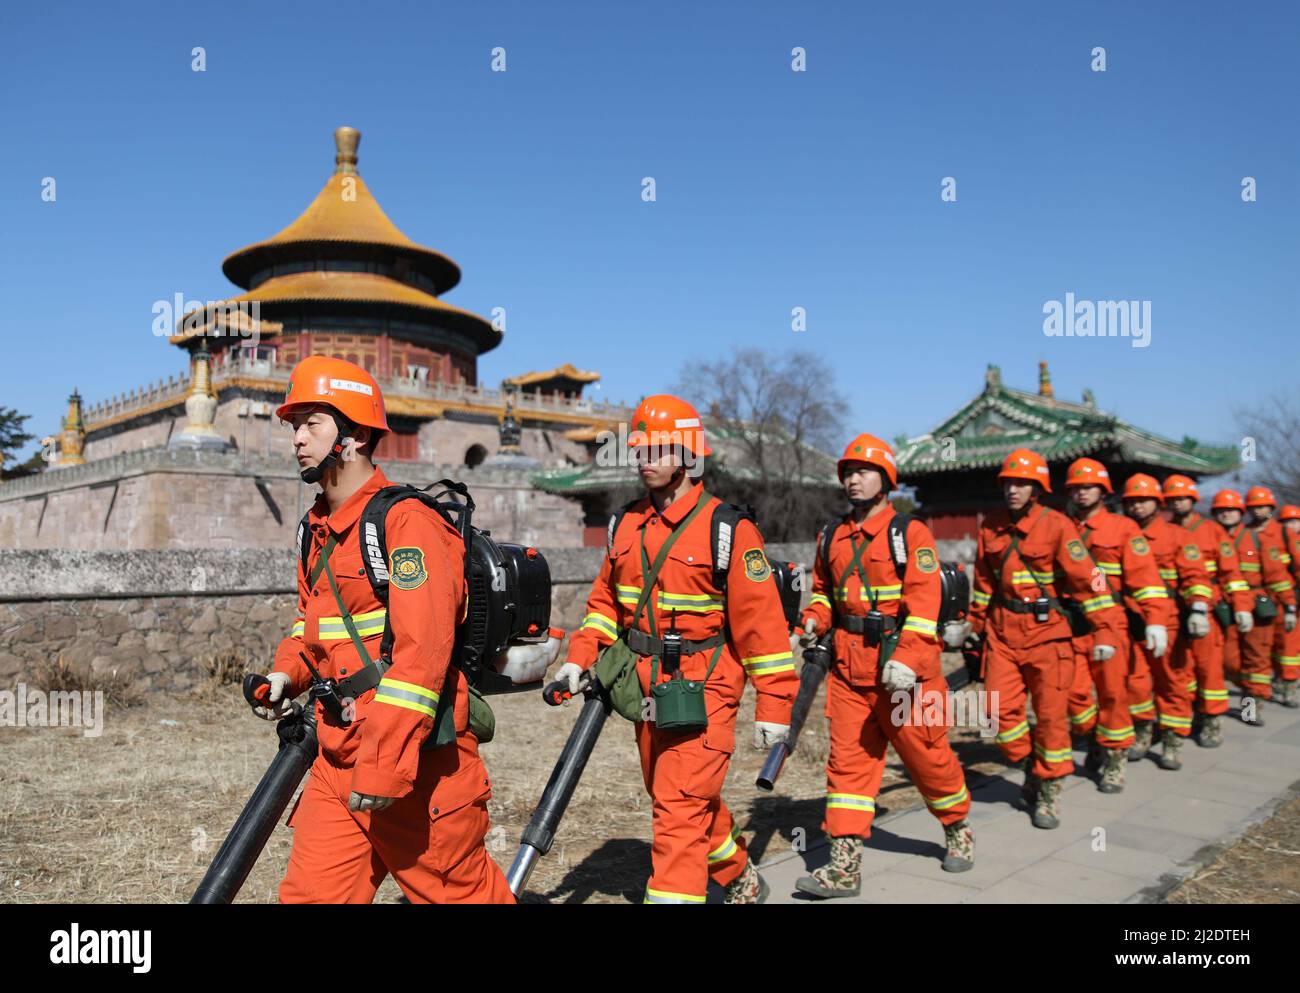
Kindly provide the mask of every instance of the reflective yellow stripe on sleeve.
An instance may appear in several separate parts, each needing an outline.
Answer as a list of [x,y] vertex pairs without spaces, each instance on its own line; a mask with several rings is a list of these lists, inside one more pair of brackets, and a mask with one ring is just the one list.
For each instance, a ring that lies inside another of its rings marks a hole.
[[291,630],[290,637],[303,637],[305,632],[305,620],[300,618],[293,623]]
[[832,606],[829,598],[822,594],[814,593],[811,597],[810,602],[810,606],[815,605],[820,605],[829,608]]
[[746,672],[751,676],[761,675],[765,676],[786,671],[794,671],[793,655],[789,650],[772,654],[748,657],[741,660]]
[[439,694],[419,685],[385,677],[380,682],[376,690],[374,703],[382,703],[417,711],[432,717],[436,716],[435,709],[439,700]]
[[1162,586],[1147,586],[1136,589],[1132,593],[1134,599],[1140,602],[1152,599],[1168,598],[1167,590]]
[[921,617],[909,616],[902,626],[902,631],[910,631],[934,637],[937,633],[937,621]]
[[585,615],[579,630],[588,629],[593,629],[612,638],[618,638],[618,629],[616,623],[605,615],[594,612]]

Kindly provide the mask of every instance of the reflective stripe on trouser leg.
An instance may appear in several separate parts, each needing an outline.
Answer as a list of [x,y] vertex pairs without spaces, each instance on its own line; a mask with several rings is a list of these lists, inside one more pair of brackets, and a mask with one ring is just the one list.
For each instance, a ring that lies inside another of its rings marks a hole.
[[1224,631],[1214,620],[1210,626],[1210,633],[1204,638],[1190,640],[1189,647],[1197,685],[1196,696],[1196,709],[1206,715],[1219,715],[1227,712],[1229,699],[1224,674]]
[[1092,635],[1072,639],[1075,664],[1068,704],[1072,734],[1086,735],[1095,728],[1100,710],[1094,698],[1094,685],[1088,661],[1090,656],[1093,642]]
[[1271,699],[1272,667],[1272,647],[1274,636],[1274,623],[1265,624],[1256,623],[1255,627],[1243,637],[1241,648],[1242,654],[1239,681],[1244,694]]
[[948,741],[948,728],[942,725],[906,724],[895,726],[890,720],[890,711],[878,707],[877,717],[891,743],[932,814],[943,824],[953,824],[964,820],[970,808],[970,797],[962,768]]
[[991,707],[992,694],[996,693],[998,705],[996,715],[997,729],[996,742],[1009,761],[1018,762],[1030,753],[1031,747],[1030,729],[1027,718],[1028,693],[1025,676],[1018,661],[1025,653],[1011,648],[993,630],[988,637],[985,648],[987,705]]
[[[729,858],[710,864],[708,855],[720,846],[733,821],[721,801],[721,791],[730,756],[727,752],[705,747],[703,734],[684,738],[658,732],[652,723],[637,724],[637,738],[643,774],[652,802],[652,873],[645,890],[645,903],[703,903],[710,875],[720,883],[739,874],[744,865],[744,848],[740,844]],[[725,721],[715,704],[708,734],[715,740],[727,733]],[[714,826],[720,817],[724,824]]]
[[1117,637],[1116,652],[1111,659],[1104,661],[1089,661],[1089,666],[1097,691],[1097,699],[1099,712],[1095,736],[1102,748],[1126,749],[1134,743],[1133,723],[1128,708],[1128,682],[1130,642],[1127,637]]
[[1280,619],[1275,624],[1276,631],[1273,648],[1274,675],[1279,679],[1290,682],[1300,679],[1300,623],[1290,632],[1286,632],[1283,624]]
[[826,799],[822,829],[827,835],[869,837],[875,812],[875,798],[878,794],[884,770],[887,740],[874,712],[876,707],[885,706],[888,719],[888,701],[874,688],[852,686],[837,671],[833,670],[827,680],[826,713],[829,719],[830,745],[826,769],[827,775]]
[[1191,733],[1193,694],[1190,689],[1189,675],[1194,670],[1185,637],[1180,632],[1162,658],[1151,660],[1159,727],[1169,729],[1178,735],[1185,737]]
[[1070,727],[1068,716],[1068,696],[1073,677],[1074,659],[1073,648],[1069,641],[1043,643],[1025,652],[1027,659],[1023,668],[1034,708],[1036,724],[1033,734],[1034,772],[1042,779],[1058,778],[1072,773],[1074,768],[1071,748]]

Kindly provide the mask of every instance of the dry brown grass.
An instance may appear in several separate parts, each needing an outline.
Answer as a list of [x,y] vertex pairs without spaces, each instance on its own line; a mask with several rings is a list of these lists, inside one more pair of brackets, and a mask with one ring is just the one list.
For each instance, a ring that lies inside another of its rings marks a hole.
[[[5,762],[0,765],[0,902],[185,902],[190,896],[276,749],[273,727],[252,717],[235,684],[242,675],[237,659],[212,664],[212,678],[187,696],[150,695],[142,707],[109,706],[101,738],[86,738],[73,729],[5,729]],[[650,814],[630,724],[612,715],[567,814],[553,851],[539,862],[524,900],[531,902],[638,902],[649,873]],[[482,749],[494,783],[489,851],[506,868],[577,714],[577,707],[549,708],[531,693],[494,698],[499,738]],[[723,794],[757,857],[785,852],[797,827],[815,840],[822,812],[827,736],[824,720],[810,721],[774,795],[758,793],[752,785],[765,754],[751,747],[753,693],[742,703],[735,754]],[[280,824],[240,894],[240,901],[273,901],[288,858],[292,833]],[[968,773],[1003,769],[996,747],[972,731],[952,732]],[[892,752],[880,797],[880,812],[918,805],[920,798]],[[401,895],[390,878],[379,891],[377,902],[392,902]]]
[[1211,861],[1168,893],[1164,902],[1182,904],[1260,903],[1271,904],[1300,902],[1300,796],[1295,796],[1281,805],[1271,817],[1247,830],[1240,840],[1224,849]]
[[78,665],[70,662],[62,652],[56,657],[37,665],[31,681],[32,686],[47,692],[103,692],[105,703],[111,706],[126,707],[135,706],[143,702],[144,697],[134,678],[116,669],[97,671],[90,665]]

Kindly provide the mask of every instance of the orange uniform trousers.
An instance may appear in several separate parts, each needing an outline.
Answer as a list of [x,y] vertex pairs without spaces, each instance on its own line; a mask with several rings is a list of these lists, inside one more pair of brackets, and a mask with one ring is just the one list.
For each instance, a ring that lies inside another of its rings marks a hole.
[[504,876],[485,850],[484,837],[488,827],[487,801],[491,794],[490,783],[471,731],[459,734],[456,745],[422,752],[414,789],[382,811],[349,811],[347,806],[353,769],[337,765],[324,753],[319,754],[287,824],[295,831],[288,870],[278,892],[282,903],[369,903],[389,872],[411,903],[515,903]]
[[1289,633],[1285,631],[1281,615],[1273,624],[1276,629],[1273,650],[1274,674],[1279,681],[1293,682],[1300,678],[1300,623]]
[[659,731],[653,722],[636,722],[636,735],[645,785],[652,799],[652,873],[646,889],[645,903],[704,903],[709,879],[724,887],[741,875],[749,856],[732,816],[720,796],[729,764],[738,705],[729,702],[721,705],[710,684],[705,697],[716,709],[708,715],[708,731]]
[[1126,750],[1134,741],[1134,728],[1129,706],[1128,682],[1131,659],[1130,640],[1126,637],[1109,639],[1121,641],[1113,657],[1104,661],[1093,661],[1091,657],[1094,640],[1092,633],[1071,639],[1074,662],[1073,678],[1068,701],[1068,708],[1072,734],[1084,736],[1093,733],[1101,747]]
[[1211,617],[1209,635],[1200,639],[1188,639],[1186,643],[1187,651],[1191,658],[1193,691],[1197,710],[1204,715],[1218,715],[1228,712],[1228,691],[1226,685],[1224,667],[1225,640],[1235,631],[1235,623],[1227,633],[1215,618]]
[[[1129,706],[1134,722],[1150,722],[1156,719],[1161,729],[1171,729],[1182,738],[1191,734],[1193,694],[1196,683],[1195,670],[1188,647],[1190,641],[1182,631],[1171,628],[1172,640],[1162,658],[1154,658],[1142,642],[1134,641],[1132,645],[1132,668],[1129,680]],[[1218,623],[1211,618],[1212,628]]]
[[1274,621],[1262,623],[1256,618],[1253,629],[1245,635],[1235,634],[1235,638],[1230,636],[1234,650],[1226,654],[1229,671],[1235,670],[1235,677],[1244,695],[1257,697],[1266,700],[1271,698],[1271,685],[1273,677],[1273,648],[1276,632],[1282,626],[1280,617]]
[[[1028,648],[1013,647],[1001,639],[994,627],[987,630],[985,653],[985,692],[998,695],[989,701],[990,711],[996,713],[998,725],[997,742],[1004,755],[1012,762],[1018,762],[1033,752],[1033,772],[1042,779],[1060,778],[1071,774],[1074,768],[1071,745],[1068,699],[1075,668],[1072,639],[1066,638],[1046,641]],[[1027,718],[1027,699],[1032,699],[1037,723],[1031,731]]]
[[[970,798],[961,766],[948,741],[945,720],[926,721],[926,693],[935,692],[946,694],[947,686],[943,679],[918,683],[914,690],[897,696],[880,686],[854,686],[836,669],[829,675],[826,708],[830,730],[830,747],[827,768],[827,801],[822,829],[829,835],[869,837],[888,747],[891,743],[933,815],[944,825],[962,822],[969,812]],[[926,686],[931,681],[937,685],[933,691]]]

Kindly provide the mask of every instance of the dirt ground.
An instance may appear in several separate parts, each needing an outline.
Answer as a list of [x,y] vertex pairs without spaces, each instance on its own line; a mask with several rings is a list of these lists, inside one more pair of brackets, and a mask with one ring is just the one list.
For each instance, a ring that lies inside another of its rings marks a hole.
[[[5,761],[0,766],[0,902],[186,902],[275,752],[274,726],[251,717],[234,684],[213,682],[186,697],[153,695],[134,706],[108,708],[102,737],[90,738],[73,729],[3,729]],[[650,868],[650,810],[639,772],[632,726],[612,714],[567,813],[553,851],[539,862],[524,898],[527,903],[639,903]],[[774,794],[761,793],[752,786],[765,754],[752,748],[753,692],[747,692],[737,730],[737,746],[723,794],[756,857],[770,856],[800,836],[815,841],[822,813],[827,736],[824,718],[810,720]],[[550,709],[533,693],[494,698],[498,737],[482,749],[494,783],[488,851],[506,869],[577,715],[577,705]],[[292,837],[282,819],[239,896],[239,901],[272,902],[287,862]],[[973,729],[950,732],[972,785],[983,775],[1005,768],[995,745]],[[922,803],[892,751],[878,803],[879,814]],[[380,890],[376,902],[395,902],[401,894],[390,878]]]
[[1239,841],[1220,852],[1212,861],[1168,893],[1164,902],[1180,904],[1268,903],[1300,903],[1300,795],[1293,795],[1291,799],[1279,806],[1273,816],[1249,829]]

